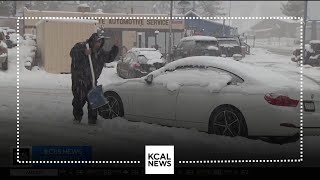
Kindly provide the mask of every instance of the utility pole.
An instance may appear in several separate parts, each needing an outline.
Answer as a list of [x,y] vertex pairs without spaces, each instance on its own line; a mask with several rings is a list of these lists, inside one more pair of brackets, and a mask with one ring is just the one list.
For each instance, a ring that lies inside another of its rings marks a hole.
[[302,59],[303,57],[302,61],[303,59],[303,65],[305,62],[305,58],[304,60],[305,56],[305,47],[306,41],[305,43],[306,39],[306,34],[307,18],[307,10],[308,4],[307,6],[308,1],[306,0],[305,0],[304,7],[304,14],[303,23],[304,21],[303,28],[303,49],[302,49],[303,51],[303,55]]
[[170,18],[169,22],[170,20],[169,27],[169,44],[168,51],[169,57],[168,55],[169,59],[169,62],[171,62],[171,57],[172,41],[172,21],[173,5],[173,0],[171,0],[170,9]]
[[230,0],[229,4],[229,27],[231,27],[231,21],[230,20],[231,20],[230,16],[231,18],[231,0]]

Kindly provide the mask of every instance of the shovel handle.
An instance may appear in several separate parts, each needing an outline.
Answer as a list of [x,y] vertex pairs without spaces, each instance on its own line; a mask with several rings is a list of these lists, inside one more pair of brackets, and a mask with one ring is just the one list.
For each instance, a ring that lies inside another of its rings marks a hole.
[[[95,78],[92,62],[91,55],[90,54],[88,55],[90,66],[92,78],[92,86],[94,89],[95,85]],[[86,47],[89,51],[90,47],[89,49],[89,45],[87,42]]]

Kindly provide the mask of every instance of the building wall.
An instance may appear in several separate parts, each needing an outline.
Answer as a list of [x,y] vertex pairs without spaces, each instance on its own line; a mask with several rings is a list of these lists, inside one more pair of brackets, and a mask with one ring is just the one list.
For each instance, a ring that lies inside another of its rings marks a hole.
[[38,24],[37,39],[37,43],[38,53],[40,53],[41,60],[41,64],[47,72],[52,73],[60,74],[61,73],[70,73],[70,68],[71,62],[70,51],[73,46],[78,42],[82,42],[86,40],[96,29],[95,24],[90,23],[68,22],[50,22],[42,21],[42,23]]

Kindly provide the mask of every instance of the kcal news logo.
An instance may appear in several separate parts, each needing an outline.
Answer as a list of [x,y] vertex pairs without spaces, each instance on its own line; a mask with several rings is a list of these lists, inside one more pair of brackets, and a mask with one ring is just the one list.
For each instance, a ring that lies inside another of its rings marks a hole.
[[145,173],[148,174],[174,174],[174,146],[146,146],[145,149]]

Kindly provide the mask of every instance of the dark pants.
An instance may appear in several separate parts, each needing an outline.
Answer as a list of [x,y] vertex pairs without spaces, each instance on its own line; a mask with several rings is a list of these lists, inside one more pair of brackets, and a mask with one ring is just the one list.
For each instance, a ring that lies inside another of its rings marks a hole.
[[73,108],[73,114],[76,120],[77,119],[81,119],[83,115],[83,107],[87,102],[88,116],[88,120],[93,123],[96,122],[97,118],[97,110],[91,109],[90,105],[88,101],[87,96],[88,92],[91,90],[92,86],[90,85],[86,85],[80,81],[73,81],[72,88],[73,95],[74,97],[72,102]]

